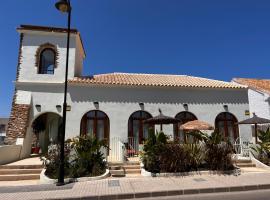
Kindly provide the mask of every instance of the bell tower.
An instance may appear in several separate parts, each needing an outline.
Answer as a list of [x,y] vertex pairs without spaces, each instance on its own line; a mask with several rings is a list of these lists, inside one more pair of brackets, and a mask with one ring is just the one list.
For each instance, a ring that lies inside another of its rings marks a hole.
[[[18,138],[25,139],[29,128],[29,121],[33,112],[33,87],[40,85],[45,85],[49,83],[53,88],[56,85],[63,85],[65,78],[66,48],[67,29],[52,27],[26,25],[22,25],[16,29],[20,34],[20,40],[18,60],[17,71],[15,85],[15,91],[13,97],[12,107],[5,140],[5,144],[14,144]],[[82,73],[83,61],[85,54],[80,34],[76,29],[71,29],[70,40],[70,46],[68,79],[72,79],[77,76],[81,76]]]
[[[21,40],[19,56],[19,63],[17,75],[17,82],[51,82],[53,83],[64,82],[65,67],[66,49],[66,45],[67,29],[61,28],[26,25],[21,25],[17,30],[21,36]],[[71,79],[76,76],[80,76],[82,72],[82,65],[85,54],[80,34],[76,29],[71,29],[70,47],[69,64],[68,79]]]

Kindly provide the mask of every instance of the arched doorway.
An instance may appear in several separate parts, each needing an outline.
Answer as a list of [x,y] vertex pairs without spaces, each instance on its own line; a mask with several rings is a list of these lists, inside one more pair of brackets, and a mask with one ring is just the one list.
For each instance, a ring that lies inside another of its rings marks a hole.
[[184,111],[179,113],[174,117],[180,120],[180,122],[179,123],[174,125],[174,140],[179,141],[182,143],[188,143],[186,142],[192,143],[193,141],[193,137],[185,133],[185,131],[179,129],[179,125],[180,126],[185,123],[190,121],[197,120],[197,118],[193,113],[186,111]]
[[[44,153],[48,152],[48,147],[51,143],[55,144],[59,142],[59,137],[60,127],[62,123],[62,117],[56,113],[48,112],[49,113],[44,113],[40,115],[33,121],[32,126],[33,134],[34,132],[33,139],[33,147],[39,148],[40,147],[42,153]],[[39,153],[37,152],[36,152],[34,153]]]
[[237,123],[238,121],[236,117],[232,114],[228,112],[223,112],[219,114],[218,114],[215,120],[215,126],[216,130],[226,138],[228,138],[233,144],[235,141],[239,136],[239,128]]
[[137,143],[142,144],[143,140],[147,139],[148,135],[148,131],[150,127],[154,128],[154,125],[144,124],[143,121],[147,119],[152,118],[152,115],[145,111],[137,111],[130,115],[128,123],[128,137],[136,138],[135,139],[139,142]]
[[152,118],[152,115],[149,113],[145,111],[136,111],[130,115],[128,122],[128,141],[127,145],[128,155],[131,157],[138,154],[139,150],[139,144],[142,144],[144,140],[148,138],[148,134],[149,128],[153,128],[154,130],[154,125],[144,124],[143,121],[147,119]]
[[105,140],[109,145],[109,119],[107,115],[107,114],[99,110],[94,110],[90,111],[85,114],[84,115],[81,120],[81,128],[80,135],[84,135],[93,136],[100,140]]

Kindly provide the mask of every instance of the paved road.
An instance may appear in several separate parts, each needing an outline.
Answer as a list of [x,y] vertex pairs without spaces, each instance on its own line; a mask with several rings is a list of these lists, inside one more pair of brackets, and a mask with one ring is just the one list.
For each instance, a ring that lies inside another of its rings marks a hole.
[[143,198],[139,200],[270,200],[270,190],[257,190],[255,191],[240,192],[222,193],[207,194],[191,195],[180,196],[170,197],[163,197],[147,198]]

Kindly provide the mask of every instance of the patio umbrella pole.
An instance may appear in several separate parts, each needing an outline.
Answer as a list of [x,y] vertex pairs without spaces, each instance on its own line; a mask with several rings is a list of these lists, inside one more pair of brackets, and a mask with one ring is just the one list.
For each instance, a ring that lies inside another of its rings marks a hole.
[[255,143],[257,144],[258,143],[257,134],[257,124],[255,122]]
[[163,127],[161,123],[160,125],[160,131],[164,130],[163,129]]
[[253,113],[253,117],[247,119],[239,122],[236,124],[250,124],[255,125],[255,144],[257,144],[258,143],[257,132],[258,127],[256,126],[259,124],[270,124],[270,120],[268,119],[258,117],[255,113]]

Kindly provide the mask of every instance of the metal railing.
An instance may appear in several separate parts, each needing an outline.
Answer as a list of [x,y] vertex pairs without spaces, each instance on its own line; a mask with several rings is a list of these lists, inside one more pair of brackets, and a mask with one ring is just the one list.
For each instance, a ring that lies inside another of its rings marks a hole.
[[127,157],[133,157],[138,156],[139,152],[139,143],[138,138],[132,137],[128,137],[128,143],[126,145],[126,149]]
[[237,160],[240,157],[246,158],[250,158],[250,147],[252,144],[252,142],[249,142],[251,141],[243,137],[238,137],[235,141],[233,146],[234,146],[235,153]]

